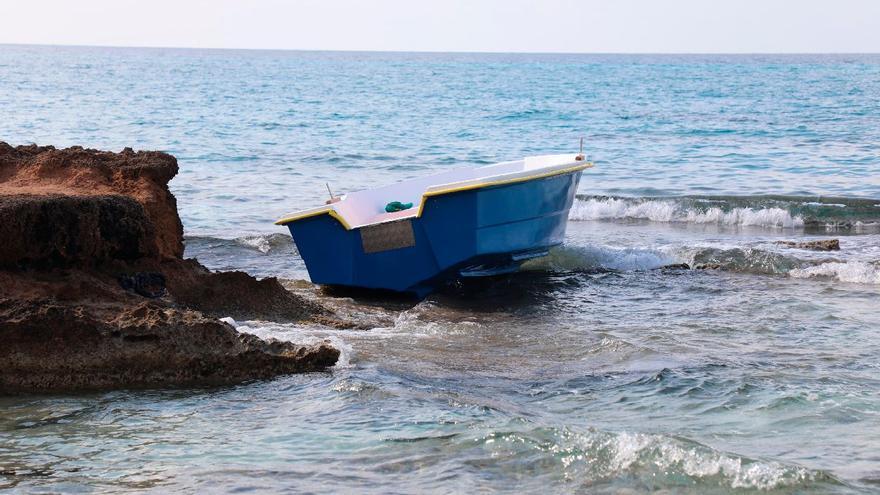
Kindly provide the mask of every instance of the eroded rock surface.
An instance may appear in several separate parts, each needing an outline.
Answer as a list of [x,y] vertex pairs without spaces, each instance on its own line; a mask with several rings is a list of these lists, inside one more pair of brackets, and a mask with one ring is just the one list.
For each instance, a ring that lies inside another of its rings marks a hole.
[[793,248],[806,249],[818,251],[833,251],[840,250],[840,243],[838,239],[823,239],[825,240],[804,241],[800,242],[790,241],[777,241],[778,244]]
[[166,184],[178,172],[175,158],[164,153],[123,151],[119,153],[71,148],[60,150],[50,147],[28,146],[12,147],[0,141],[0,327],[0,393],[106,388],[233,383],[287,373],[319,370],[335,364],[340,352],[325,342],[304,345],[264,340],[240,333],[217,317],[282,321],[322,320],[327,313],[318,305],[284,289],[276,279],[257,280],[243,272],[211,272],[194,260],[183,260],[182,230],[174,199]]

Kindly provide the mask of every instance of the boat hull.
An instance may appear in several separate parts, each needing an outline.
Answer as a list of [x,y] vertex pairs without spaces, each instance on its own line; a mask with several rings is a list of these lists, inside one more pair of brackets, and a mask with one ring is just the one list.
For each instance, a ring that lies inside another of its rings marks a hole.
[[546,255],[549,248],[563,242],[568,216],[581,175],[579,171],[508,184],[496,185],[428,197],[422,206],[421,216],[350,230],[330,215],[318,215],[287,224],[313,282],[319,284],[409,292],[422,297],[449,280],[465,277],[487,276],[516,271],[524,260]]

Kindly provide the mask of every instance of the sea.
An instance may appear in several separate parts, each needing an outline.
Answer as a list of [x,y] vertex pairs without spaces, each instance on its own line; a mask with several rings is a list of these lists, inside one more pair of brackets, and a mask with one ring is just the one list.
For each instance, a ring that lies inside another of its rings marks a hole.
[[[287,287],[358,322],[357,330],[268,321],[226,321],[261,337],[304,342],[328,339],[343,351],[339,364],[326,371],[225,387],[0,397],[0,488],[13,493],[245,493],[526,493],[843,494],[880,492],[880,55],[604,55],[328,52],[66,47],[0,45],[0,139],[8,143],[162,150],[177,156],[181,173],[170,183],[183,221],[187,254],[211,268],[279,278]],[[570,216],[566,244],[512,275],[449,286],[421,301],[380,294],[347,294],[315,288],[286,230],[272,222],[287,212],[323,203],[329,186],[337,195],[457,167],[472,167],[539,154],[577,152],[580,138],[595,167],[584,172]],[[778,243],[839,239],[840,251],[819,252]]]

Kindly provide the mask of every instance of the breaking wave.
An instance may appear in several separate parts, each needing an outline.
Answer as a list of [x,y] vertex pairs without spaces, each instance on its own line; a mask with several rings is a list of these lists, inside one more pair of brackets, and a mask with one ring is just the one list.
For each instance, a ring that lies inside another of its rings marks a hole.
[[391,438],[374,453],[379,457],[412,458],[422,452],[426,444],[452,458],[478,458],[481,471],[490,474],[520,473],[526,468],[530,474],[522,483],[520,491],[530,492],[540,485],[551,486],[562,476],[566,482],[567,492],[610,493],[631,493],[620,489],[619,482],[623,477],[648,490],[675,493],[725,493],[730,490],[791,492],[806,489],[829,489],[842,486],[841,482],[826,472],[776,461],[750,458],[718,450],[689,439],[660,434],[549,427],[545,426],[521,429],[479,431],[463,434]]
[[636,220],[672,223],[711,224],[726,226],[748,226],[783,229],[831,230],[845,230],[873,232],[880,231],[880,201],[871,199],[770,196],[708,196],[650,197],[579,196],[572,207],[569,218],[574,221],[593,220]]
[[672,488],[680,484],[693,489],[695,486],[743,489],[771,490],[821,482],[832,482],[837,481],[825,473],[774,461],[757,460],[719,451],[690,440],[654,434],[619,432],[606,432],[591,430],[585,433],[575,433],[564,430],[556,447],[562,463],[568,471],[577,471],[578,467],[586,470],[587,478],[598,480],[627,475],[653,481],[661,486]]
[[219,249],[240,248],[265,254],[273,254],[277,252],[282,252],[286,254],[295,249],[295,246],[289,234],[275,233],[263,234],[248,235],[237,237],[231,239],[227,238],[201,235],[189,235],[185,236],[184,241],[188,248],[202,248]]
[[850,261],[846,262],[827,262],[807,267],[794,269],[789,272],[789,275],[796,278],[825,278],[834,279],[843,282],[867,284],[876,284],[880,285],[880,267],[872,263],[857,261]]
[[256,250],[263,254],[267,254],[273,251],[281,249],[289,249],[293,243],[289,234],[273,233],[271,234],[253,235],[240,237],[233,239],[234,242],[244,247]]

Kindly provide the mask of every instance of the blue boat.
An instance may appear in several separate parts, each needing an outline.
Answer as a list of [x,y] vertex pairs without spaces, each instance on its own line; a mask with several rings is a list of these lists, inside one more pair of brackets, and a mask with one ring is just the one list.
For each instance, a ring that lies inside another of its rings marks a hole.
[[334,197],[323,206],[288,214],[275,223],[288,227],[313,283],[317,284],[408,292],[423,297],[441,285],[455,279],[496,275],[517,271],[524,261],[547,255],[550,248],[563,242],[569,213],[582,171],[592,165],[582,155],[560,154],[533,157],[476,168],[460,168],[383,187]]

